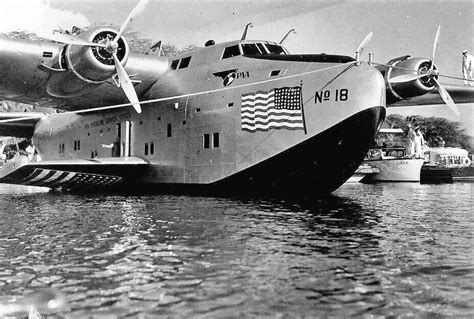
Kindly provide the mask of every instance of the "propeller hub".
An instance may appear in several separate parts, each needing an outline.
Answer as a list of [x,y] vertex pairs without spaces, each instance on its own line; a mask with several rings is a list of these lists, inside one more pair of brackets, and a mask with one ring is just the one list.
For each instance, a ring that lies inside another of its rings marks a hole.
[[432,80],[438,78],[439,72],[436,68],[431,61],[426,61],[421,63],[418,69],[418,74],[423,76],[419,78],[420,82],[424,85],[428,87],[436,87],[436,83]]
[[103,64],[112,66],[114,65],[113,54],[116,54],[119,60],[123,61],[126,56],[127,50],[128,52],[128,47],[122,37],[115,41],[113,40],[117,33],[111,30],[103,30],[95,35],[92,41],[98,43],[105,45],[103,47],[99,47],[99,46],[91,48],[93,54],[98,61]]
[[109,35],[105,43],[105,50],[111,54],[116,53],[118,48],[118,42],[116,42],[111,39],[109,39]]

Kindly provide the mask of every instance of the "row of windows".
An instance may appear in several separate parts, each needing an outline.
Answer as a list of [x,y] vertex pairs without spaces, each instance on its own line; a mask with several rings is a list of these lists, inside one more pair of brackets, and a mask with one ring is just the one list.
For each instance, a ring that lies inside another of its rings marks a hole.
[[[218,148],[220,145],[220,137],[218,131],[211,134],[207,133],[203,135],[203,149]],[[155,146],[153,141],[144,144],[144,155],[146,156],[150,155],[154,155]],[[80,150],[80,140],[74,140],[74,151]],[[59,144],[59,154],[63,154],[65,151],[65,144]],[[98,151],[92,151],[91,158],[94,158],[98,156]],[[168,136],[171,137],[171,124],[168,124]]]
[[152,141],[153,142],[145,143],[144,154],[145,156],[149,155],[153,155],[154,153],[154,142]]
[[220,143],[219,134],[220,133],[216,132],[211,134],[207,133],[203,135],[203,148],[205,149],[210,149],[212,144],[212,148],[218,148]]
[[[203,148],[205,149],[214,148],[218,148],[220,145],[220,140],[218,131],[211,134],[207,133],[203,135]],[[148,142],[144,144],[144,155],[153,155],[155,148],[153,140],[152,142]],[[80,140],[74,140],[74,151],[80,150],[81,146]],[[167,137],[172,137],[172,128],[171,123],[167,123]],[[65,151],[65,147],[64,143],[59,145],[59,154],[63,154]],[[97,157],[97,151],[94,151],[91,156],[92,158]]]
[[240,45],[238,44],[230,46],[225,48],[222,58],[223,59],[229,58],[243,54],[244,55],[286,55],[286,53],[282,46],[276,44],[266,43],[245,43]]
[[[286,55],[287,53],[281,45],[269,43],[245,43],[241,44],[236,44],[225,48],[223,54],[222,59],[230,58],[235,56],[244,55]],[[191,60],[191,56],[190,56],[179,59],[173,60],[170,66],[171,70],[181,69],[186,68],[189,66]]]

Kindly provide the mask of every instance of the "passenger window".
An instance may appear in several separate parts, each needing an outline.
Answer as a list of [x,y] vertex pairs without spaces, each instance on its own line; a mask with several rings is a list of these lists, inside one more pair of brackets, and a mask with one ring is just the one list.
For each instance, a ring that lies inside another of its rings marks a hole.
[[203,137],[203,148],[205,149],[209,149],[210,147],[210,134],[204,134]]
[[286,54],[281,46],[273,44],[266,44],[266,46],[271,54],[276,55],[284,55]]
[[242,44],[242,48],[244,56],[245,55],[261,55],[261,53],[257,46],[254,44]]
[[214,133],[213,134],[213,148],[218,148],[219,146],[219,134],[220,133],[216,132]]
[[232,45],[234,46],[227,47],[225,48],[224,53],[222,59],[231,58],[229,57],[239,56],[240,54],[240,50],[238,45]]
[[187,68],[189,65],[191,58],[192,57],[187,57],[182,59],[181,58],[181,62],[179,66],[179,69]]
[[179,62],[179,60],[173,60],[170,67],[172,70],[176,70]]

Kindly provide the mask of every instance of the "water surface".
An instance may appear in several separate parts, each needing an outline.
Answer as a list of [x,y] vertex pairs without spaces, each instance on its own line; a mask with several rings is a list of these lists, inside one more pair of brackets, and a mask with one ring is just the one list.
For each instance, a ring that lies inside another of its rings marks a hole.
[[222,198],[162,195],[130,196],[95,194],[75,194],[44,192],[29,188],[0,185],[0,302],[6,302],[51,287],[64,293],[69,303],[64,310],[54,313],[53,317],[82,318],[87,315],[93,317],[253,317],[358,317],[425,316],[474,317],[474,254],[473,249],[474,225],[472,184],[420,185],[416,183],[378,185],[346,184],[328,198],[303,200]]

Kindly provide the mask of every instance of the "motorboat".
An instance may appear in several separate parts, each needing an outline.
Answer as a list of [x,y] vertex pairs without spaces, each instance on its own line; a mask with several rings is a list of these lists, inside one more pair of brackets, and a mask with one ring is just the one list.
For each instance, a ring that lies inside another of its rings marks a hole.
[[[370,149],[363,163],[379,170],[379,173],[375,174],[371,174],[364,177],[361,182],[366,183],[389,182],[420,182],[420,172],[424,162],[424,158],[417,158],[407,153],[406,147],[398,145],[401,139],[392,138],[389,140],[390,144],[385,141],[382,146]],[[399,128],[392,128],[390,129],[381,129],[378,135],[385,134],[392,136],[396,135],[403,136],[403,130]]]
[[474,166],[472,166],[472,161],[467,150],[461,148],[447,147],[435,147],[427,149],[424,153],[425,161],[421,171],[421,181],[425,183],[442,183],[460,181],[474,181]]

